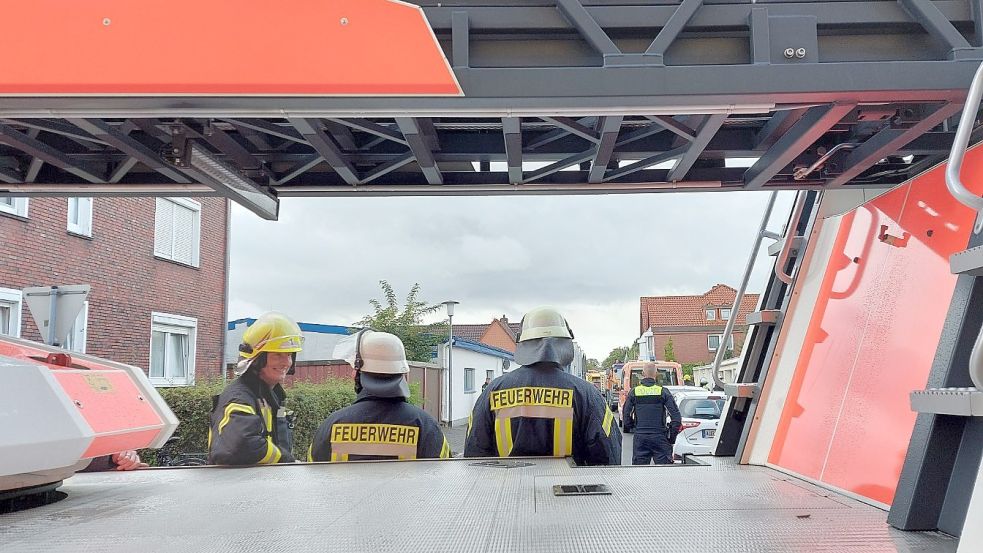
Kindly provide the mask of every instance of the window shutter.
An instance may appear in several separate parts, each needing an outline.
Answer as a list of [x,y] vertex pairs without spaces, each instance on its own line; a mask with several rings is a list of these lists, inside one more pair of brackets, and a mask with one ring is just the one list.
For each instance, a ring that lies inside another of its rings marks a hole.
[[172,203],[174,215],[173,219],[174,231],[174,246],[173,259],[182,263],[194,264],[195,232],[195,212],[189,208]]
[[157,198],[156,203],[154,252],[155,254],[169,259],[173,257],[173,232],[175,204],[165,199]]

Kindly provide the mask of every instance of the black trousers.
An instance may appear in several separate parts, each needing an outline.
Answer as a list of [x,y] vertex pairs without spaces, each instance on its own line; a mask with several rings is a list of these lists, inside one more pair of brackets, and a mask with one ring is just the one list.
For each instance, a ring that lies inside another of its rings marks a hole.
[[633,454],[632,465],[647,465],[653,462],[656,464],[672,464],[672,447],[669,443],[665,432],[649,433],[639,433],[635,432],[633,442]]

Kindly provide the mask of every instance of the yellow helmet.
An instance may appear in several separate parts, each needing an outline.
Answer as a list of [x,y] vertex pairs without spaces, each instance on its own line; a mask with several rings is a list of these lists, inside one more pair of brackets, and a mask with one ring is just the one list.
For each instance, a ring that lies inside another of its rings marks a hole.
[[241,356],[246,359],[252,359],[263,352],[272,352],[295,353],[301,351],[304,340],[300,327],[291,319],[282,313],[270,312],[261,316],[245,330],[239,350]]
[[539,307],[527,313],[523,316],[517,342],[521,342],[534,339],[550,337],[555,337],[573,339],[574,335],[567,322],[557,310],[551,307]]

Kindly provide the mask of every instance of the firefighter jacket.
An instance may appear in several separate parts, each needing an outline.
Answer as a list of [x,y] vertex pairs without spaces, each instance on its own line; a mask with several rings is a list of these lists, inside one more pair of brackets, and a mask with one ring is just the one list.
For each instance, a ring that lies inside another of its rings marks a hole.
[[366,395],[357,399],[355,403],[332,414],[322,423],[316,433],[308,453],[308,461],[404,460],[437,458],[449,458],[451,453],[449,445],[435,419],[423,410],[407,402],[401,397],[387,397],[383,398]]
[[532,456],[572,457],[578,465],[621,465],[622,435],[607,404],[593,385],[564,371],[556,363],[538,363],[521,367],[493,381],[478,398],[469,421],[465,450],[465,457],[509,457]]
[[250,370],[232,382],[217,398],[213,398],[214,406],[210,418],[208,464],[235,465],[293,463],[294,459],[291,452],[292,442],[291,431],[283,405],[286,395],[279,383],[271,389],[258,376],[255,371]]
[[639,385],[629,391],[623,408],[622,419],[626,431],[633,430],[637,433],[667,433],[666,416],[667,411],[672,422],[669,434],[671,444],[674,439],[673,431],[677,431],[681,423],[681,415],[674,399],[668,390],[656,384],[653,378],[644,378]]

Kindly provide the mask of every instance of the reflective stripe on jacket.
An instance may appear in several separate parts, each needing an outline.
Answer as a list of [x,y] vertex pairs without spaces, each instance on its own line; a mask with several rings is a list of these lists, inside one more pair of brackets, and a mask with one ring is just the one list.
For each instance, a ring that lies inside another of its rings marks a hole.
[[400,398],[379,398],[367,397],[330,415],[318,428],[308,453],[308,461],[400,460],[446,458],[451,456],[450,447],[437,422],[430,414]]
[[465,450],[465,457],[509,457],[532,456],[572,457],[578,465],[616,465],[621,463],[621,433],[607,404],[594,386],[549,363],[521,367],[493,381],[478,398],[470,418]]
[[655,384],[655,380],[651,378],[644,378],[639,385],[629,391],[623,408],[622,419],[626,430],[633,430],[637,433],[666,433],[666,412],[677,428],[681,421],[681,416],[674,399],[668,390]]
[[286,395],[281,386],[277,385],[271,390],[252,370],[247,372],[229,384],[216,401],[210,419],[208,442],[208,464],[237,465],[286,463],[295,461],[291,452],[292,440],[291,431],[282,405]]

